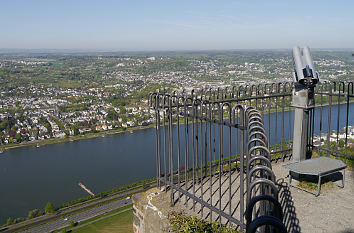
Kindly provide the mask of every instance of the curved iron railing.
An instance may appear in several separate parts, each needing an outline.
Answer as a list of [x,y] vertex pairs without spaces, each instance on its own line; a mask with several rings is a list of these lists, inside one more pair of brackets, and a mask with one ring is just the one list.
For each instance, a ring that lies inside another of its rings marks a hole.
[[[212,221],[216,220],[225,223],[237,224],[242,229],[246,229],[245,206],[258,196],[267,195],[277,198],[274,175],[272,171],[272,162],[291,158],[293,133],[293,117],[291,102],[293,83],[286,82],[254,85],[244,85],[225,88],[192,90],[190,93],[177,91],[169,94],[164,91],[152,93],[149,98],[149,104],[155,111],[154,117],[156,124],[156,164],[158,187],[164,186],[171,189],[171,202],[183,201],[185,205]],[[353,83],[331,82],[324,82],[317,85],[315,89],[315,108],[310,114],[309,121],[308,150],[316,150],[319,155],[332,155],[344,160],[348,158],[353,159],[347,152],[347,148],[350,131],[350,120],[349,115],[354,97],[354,90]],[[258,225],[263,226],[273,218],[269,217],[265,220],[255,220],[267,213],[267,208],[275,205],[263,199],[256,203],[252,211],[250,226]],[[341,140],[345,141],[345,150],[340,146]],[[253,216],[254,211],[258,212],[258,216]]]
[[268,147],[268,140],[264,128],[263,120],[261,115],[254,107],[248,107],[246,110],[246,119],[248,139],[247,147],[248,151],[247,158],[246,176],[247,182],[247,206],[245,214],[246,222],[246,233],[254,233],[257,229],[261,228],[261,232],[272,232],[273,227],[278,232],[286,232],[286,228],[282,222],[283,218],[282,208],[278,200],[278,189],[276,185],[275,176],[274,172],[272,170],[270,154]]

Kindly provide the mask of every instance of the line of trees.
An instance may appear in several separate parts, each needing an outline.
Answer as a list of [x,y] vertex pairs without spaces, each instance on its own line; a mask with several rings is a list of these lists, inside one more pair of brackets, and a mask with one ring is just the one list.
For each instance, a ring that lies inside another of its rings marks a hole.
[[50,214],[55,212],[55,208],[53,204],[51,202],[47,202],[46,207],[45,205],[44,211],[39,209],[34,209],[29,211],[27,217],[21,217],[15,218],[9,217],[5,225],[7,226],[21,222],[27,220],[35,218],[41,216],[45,214]]

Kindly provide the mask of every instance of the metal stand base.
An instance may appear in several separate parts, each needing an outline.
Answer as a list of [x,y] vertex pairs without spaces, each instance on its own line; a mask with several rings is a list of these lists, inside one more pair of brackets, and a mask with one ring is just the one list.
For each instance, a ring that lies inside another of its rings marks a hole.
[[[318,177],[317,192],[314,192],[307,189],[301,187],[297,185],[295,185],[291,183],[292,181],[291,171],[289,171],[288,179],[289,181],[289,186],[294,187],[307,192],[312,194],[316,196],[316,197],[320,195],[321,185],[321,178],[338,172],[339,171],[331,172],[333,173],[328,173],[324,175],[319,174]],[[339,187],[344,189],[345,169],[342,174],[342,185],[335,184]]]

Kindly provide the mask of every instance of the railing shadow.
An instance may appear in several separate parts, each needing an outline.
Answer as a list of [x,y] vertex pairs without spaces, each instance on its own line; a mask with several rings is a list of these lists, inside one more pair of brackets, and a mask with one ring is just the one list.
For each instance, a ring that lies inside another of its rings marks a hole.
[[283,222],[286,228],[287,228],[287,232],[292,233],[300,233],[301,229],[299,225],[299,220],[297,217],[296,213],[296,209],[292,200],[292,198],[288,183],[284,181],[284,178],[282,178],[277,181],[277,183],[279,191],[279,201],[282,207],[283,213]]

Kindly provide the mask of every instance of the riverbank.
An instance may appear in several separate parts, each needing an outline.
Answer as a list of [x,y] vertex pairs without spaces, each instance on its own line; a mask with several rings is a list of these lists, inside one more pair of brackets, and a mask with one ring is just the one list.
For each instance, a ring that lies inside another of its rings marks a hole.
[[[14,144],[0,145],[0,156],[5,150],[23,147],[32,146],[38,147],[51,144],[69,142],[77,141],[79,140],[103,137],[106,135],[110,135],[128,132],[132,133],[133,132],[139,130],[147,129],[155,127],[155,124],[151,124],[147,126],[141,126],[133,127],[122,129],[123,128],[109,130],[107,131],[102,131],[94,133],[88,133],[84,135],[71,136],[63,138],[54,138],[42,140],[41,141],[25,142],[18,144]],[[265,115],[274,113],[276,112],[281,113],[282,111],[287,112],[293,110],[293,107],[284,107],[284,109],[281,107],[268,109],[266,108],[262,108],[260,103],[258,107],[261,113]],[[315,106],[318,108],[328,107],[330,105],[327,103],[323,103],[325,104]],[[184,124],[182,117],[180,120],[180,124]],[[349,100],[349,104],[354,104],[354,100],[350,101]],[[335,103],[336,104],[332,104],[332,107],[336,107],[339,106]],[[345,105],[348,103],[342,103],[339,105]],[[226,118],[228,113],[225,113]],[[172,124],[177,124],[177,121]]]
[[59,143],[72,142],[85,139],[89,139],[94,138],[103,137],[107,135],[112,135],[122,133],[133,133],[134,131],[152,128],[155,127],[155,123],[147,126],[140,126],[123,129],[122,128],[110,130],[108,131],[102,131],[94,133],[88,133],[84,135],[71,136],[63,138],[57,138],[47,139],[39,141],[25,142],[17,144],[0,145],[0,154],[4,152],[6,150],[30,146],[39,147],[46,145]]

